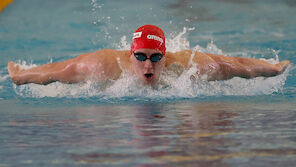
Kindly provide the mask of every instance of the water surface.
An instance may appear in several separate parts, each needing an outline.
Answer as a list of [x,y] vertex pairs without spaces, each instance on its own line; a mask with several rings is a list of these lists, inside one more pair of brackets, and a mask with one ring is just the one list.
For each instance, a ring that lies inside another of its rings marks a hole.
[[[296,157],[295,108],[296,83],[295,58],[296,50],[295,3],[291,1],[264,0],[260,1],[245,0],[235,1],[228,0],[194,1],[142,1],[128,0],[124,2],[96,0],[58,1],[18,0],[3,10],[0,15],[0,166],[217,166],[294,166]],[[92,83],[68,85],[55,83],[44,86],[32,84],[17,87],[10,81],[6,67],[8,61],[16,61],[25,68],[50,62],[55,62],[72,58],[82,53],[91,52],[104,48],[121,49],[129,49],[132,31],[144,24],[154,24],[160,26],[166,33],[168,50],[173,52],[185,49],[193,49],[203,52],[233,56],[259,58],[273,63],[287,59],[291,61],[291,65],[284,74],[270,78],[258,78],[249,80],[236,78],[226,81],[193,83],[189,79],[195,68],[184,71],[180,77],[172,76],[167,73],[163,73],[159,87],[154,89],[140,85],[134,77],[123,76],[117,81],[112,81],[106,85],[102,83]]]

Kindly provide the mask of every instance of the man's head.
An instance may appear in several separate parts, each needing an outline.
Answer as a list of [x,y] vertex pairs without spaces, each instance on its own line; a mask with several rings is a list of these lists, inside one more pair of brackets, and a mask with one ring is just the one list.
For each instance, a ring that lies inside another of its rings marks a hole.
[[138,28],[133,35],[133,39],[131,49],[131,55],[130,59],[132,64],[132,68],[135,73],[144,84],[151,85],[155,84],[159,80],[160,74],[165,62],[165,52],[166,54],[165,39],[164,33],[159,27],[152,25],[145,25]]

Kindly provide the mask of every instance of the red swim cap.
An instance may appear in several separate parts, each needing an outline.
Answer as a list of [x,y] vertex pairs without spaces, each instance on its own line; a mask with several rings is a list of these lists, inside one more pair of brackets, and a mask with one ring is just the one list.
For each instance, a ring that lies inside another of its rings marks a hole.
[[131,53],[132,55],[134,51],[138,49],[157,49],[161,51],[164,56],[166,51],[165,42],[165,37],[164,33],[159,27],[152,25],[145,25],[138,28],[133,35],[133,39],[131,47]]

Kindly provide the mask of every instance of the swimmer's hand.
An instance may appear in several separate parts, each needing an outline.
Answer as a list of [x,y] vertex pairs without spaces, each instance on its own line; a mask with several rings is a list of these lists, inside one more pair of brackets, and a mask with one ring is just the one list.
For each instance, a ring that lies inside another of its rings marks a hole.
[[239,77],[249,79],[257,77],[273,77],[281,74],[287,69],[290,64],[290,61],[286,60],[281,62],[277,64],[271,64],[265,61],[256,59],[237,57],[228,57],[220,55],[214,55],[210,54],[209,56],[216,62],[211,63],[217,67],[211,70],[209,70],[205,68],[207,70],[201,69],[201,72],[205,71],[206,72],[200,74],[207,74],[208,78],[209,81],[222,80],[226,80],[230,79],[234,77]]
[[13,83],[17,85],[21,85],[31,83],[46,85],[57,81],[68,84],[73,83],[83,82],[85,80],[85,76],[89,76],[87,75],[82,75],[80,71],[84,71],[78,66],[77,68],[77,63],[76,59],[69,59],[69,60],[61,62],[54,63],[50,63],[42,65],[27,69],[21,69],[19,65],[17,65],[13,62],[9,62],[7,67],[8,71],[8,72]]
[[277,64],[276,63],[276,67],[278,68],[278,74],[280,74],[284,72],[290,64],[290,61],[286,60],[281,62]]
[[18,74],[21,72],[20,67],[13,62],[9,62],[8,65],[8,67],[7,67],[10,78],[13,82],[14,83],[18,85],[25,84],[25,83],[18,79]]

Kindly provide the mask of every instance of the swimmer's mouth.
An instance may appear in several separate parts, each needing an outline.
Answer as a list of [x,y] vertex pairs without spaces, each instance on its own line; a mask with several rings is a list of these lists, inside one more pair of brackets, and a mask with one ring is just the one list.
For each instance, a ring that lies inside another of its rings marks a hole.
[[148,74],[144,74],[147,79],[148,79],[152,78],[153,74],[151,73],[146,73]]

